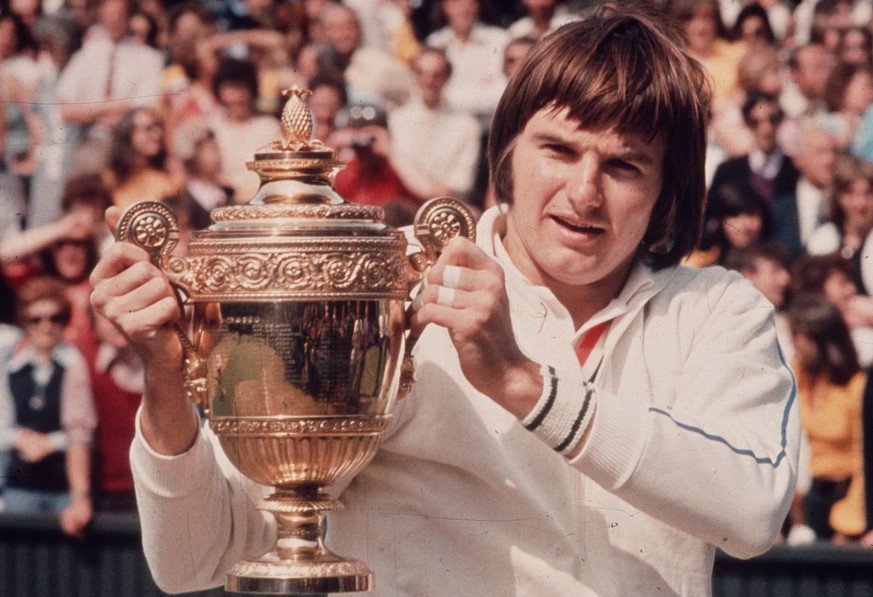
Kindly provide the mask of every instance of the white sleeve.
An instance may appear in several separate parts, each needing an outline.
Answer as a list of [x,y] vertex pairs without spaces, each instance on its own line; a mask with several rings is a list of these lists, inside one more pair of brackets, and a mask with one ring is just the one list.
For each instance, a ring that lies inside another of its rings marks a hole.
[[211,431],[202,427],[193,446],[183,454],[171,457],[159,455],[149,448],[142,436],[139,412],[136,421],[136,434],[130,452],[131,463],[142,530],[144,552],[155,581],[162,590],[171,593],[201,590],[221,585],[231,567],[241,559],[259,557],[271,549],[276,537],[275,520],[271,514],[256,509],[257,504],[268,490],[248,480],[232,466],[223,453]]
[[[663,383],[653,385],[653,391],[673,392],[672,408],[654,406],[665,401],[637,400],[596,391],[596,409],[586,442],[571,464],[605,488],[646,513],[738,557],[750,557],[769,549],[785,518],[795,489],[800,432],[794,380],[778,348],[771,307],[747,285],[728,281],[707,292],[701,316],[677,317],[678,329],[688,338],[678,370],[667,370],[654,366]],[[639,364],[653,372],[652,362]]]

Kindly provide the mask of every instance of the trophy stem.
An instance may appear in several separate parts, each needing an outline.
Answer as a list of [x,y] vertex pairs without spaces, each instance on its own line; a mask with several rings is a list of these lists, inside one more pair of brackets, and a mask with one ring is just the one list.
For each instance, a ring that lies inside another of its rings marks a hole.
[[363,562],[338,556],[324,546],[323,512],[342,509],[342,503],[316,488],[283,488],[266,498],[257,508],[274,513],[278,523],[276,549],[258,560],[243,561],[234,566],[227,577],[226,590],[234,592],[264,594],[318,594],[369,591],[373,574]]

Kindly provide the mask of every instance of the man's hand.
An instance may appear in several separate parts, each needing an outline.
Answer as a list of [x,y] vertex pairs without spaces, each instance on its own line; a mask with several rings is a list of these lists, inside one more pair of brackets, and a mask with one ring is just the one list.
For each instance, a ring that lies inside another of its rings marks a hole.
[[85,530],[93,515],[93,508],[90,496],[84,495],[74,495],[73,500],[61,513],[59,519],[61,528],[64,533],[70,536],[78,538],[83,538],[85,534]]
[[39,462],[55,451],[50,435],[38,432],[27,428],[23,428],[20,433],[18,439],[15,444],[15,449],[20,457],[26,462],[33,463]]
[[499,265],[472,242],[462,237],[451,241],[426,277],[427,285],[413,303],[414,312],[410,321],[413,335],[418,335],[427,324],[433,323],[446,328],[457,351],[462,371],[469,382],[480,392],[490,397],[517,417],[522,418],[530,412],[542,392],[542,378],[539,365],[524,355],[519,348],[513,333],[503,271]]

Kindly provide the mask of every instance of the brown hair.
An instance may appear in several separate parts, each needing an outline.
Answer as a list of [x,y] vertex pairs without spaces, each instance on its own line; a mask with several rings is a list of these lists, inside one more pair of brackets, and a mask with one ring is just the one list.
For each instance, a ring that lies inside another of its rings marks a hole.
[[53,301],[58,307],[65,324],[70,320],[72,307],[66,293],[66,285],[60,280],[52,276],[39,276],[28,281],[17,291],[16,310],[16,319],[20,327],[25,327],[27,312],[31,305],[43,300]]
[[842,231],[845,220],[845,214],[839,203],[839,197],[843,194],[849,192],[853,183],[859,180],[865,180],[873,187],[873,164],[861,158],[845,154],[838,156],[834,169],[833,183],[829,199],[830,221]]
[[489,141],[489,171],[498,201],[513,203],[512,155],[516,140],[532,116],[542,110],[556,111],[566,109],[582,128],[640,134],[651,139],[662,136],[666,148],[663,167],[663,185],[642,243],[648,250],[647,261],[656,269],[674,265],[695,248],[701,231],[705,191],[704,163],[707,121],[711,95],[705,72],[699,63],[687,56],[674,40],[679,38],[651,13],[609,7],[596,16],[566,25],[535,46],[508,85],[496,109]]

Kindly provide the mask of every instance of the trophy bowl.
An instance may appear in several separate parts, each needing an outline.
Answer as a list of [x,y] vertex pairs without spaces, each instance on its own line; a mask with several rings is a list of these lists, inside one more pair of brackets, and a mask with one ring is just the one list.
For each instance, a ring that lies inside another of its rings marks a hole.
[[335,555],[324,546],[323,513],[343,507],[325,489],[351,479],[376,455],[396,402],[412,382],[413,367],[405,338],[405,300],[444,246],[455,236],[475,237],[474,219],[464,204],[449,198],[432,199],[420,208],[412,230],[422,249],[408,256],[406,236],[382,222],[382,208],[345,203],[332,187],[333,175],[342,164],[331,150],[311,138],[311,115],[302,100],[306,92],[292,88],[282,118],[284,139],[259,150],[248,167],[260,175],[262,186],[247,205],[218,208],[211,212],[212,226],[191,234],[186,255],[173,254],[180,233],[174,213],[160,202],[140,202],[128,208],[117,225],[116,237],[146,249],[188,306],[190,327],[176,326],[186,354],[185,374],[187,394],[202,408],[226,455],[245,477],[274,490],[258,507],[275,515],[277,522],[276,549],[259,559],[239,562],[230,571],[225,588],[235,592],[274,594],[332,593],[370,590],[373,575],[364,562]]

